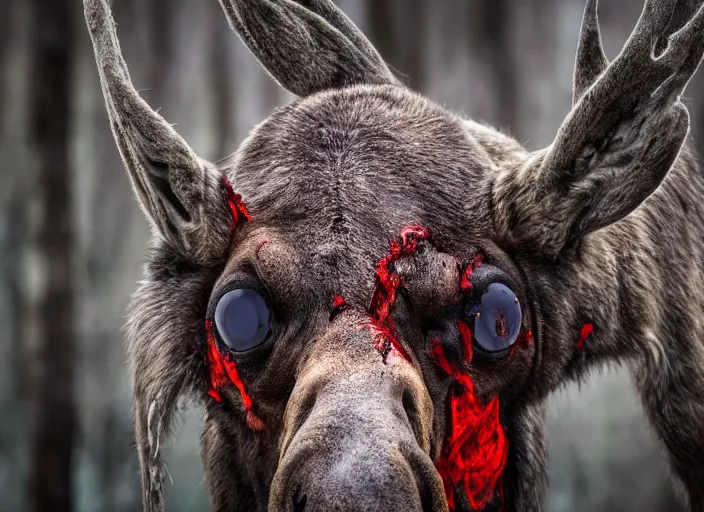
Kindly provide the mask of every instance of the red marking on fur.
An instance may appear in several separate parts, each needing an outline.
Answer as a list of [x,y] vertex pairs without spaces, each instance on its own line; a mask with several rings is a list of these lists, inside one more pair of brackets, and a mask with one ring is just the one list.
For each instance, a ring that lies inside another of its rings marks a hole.
[[340,309],[346,306],[346,302],[343,296],[336,296],[333,301],[333,309],[339,310]]
[[473,259],[473,261],[467,266],[462,274],[460,281],[460,290],[463,292],[467,292],[471,291],[473,286],[470,280],[473,273],[476,269],[483,261],[483,256],[481,253],[477,253]]
[[258,244],[255,250],[255,256],[258,260],[259,256],[259,253],[263,246],[268,243],[268,240],[265,240]]
[[509,360],[513,357],[516,350],[520,348],[528,347],[532,343],[533,339],[532,330],[522,331],[520,332],[516,341],[510,348],[508,358]]
[[[447,434],[440,457],[436,465],[444,483],[446,495],[450,509],[455,510],[454,493],[458,486],[462,486],[473,509],[480,510],[491,501],[498,484],[503,508],[503,490],[500,484],[501,476],[506,464],[508,452],[508,440],[499,419],[500,407],[498,396],[494,398],[487,404],[483,405],[475,393],[474,384],[470,377],[448,359],[438,339],[431,341],[431,354],[438,366],[446,373],[454,378],[455,382],[450,392]],[[472,358],[472,334],[468,326],[460,320],[457,325],[462,339],[465,363],[470,363]]]
[[577,350],[581,352],[583,349],[587,340],[592,333],[594,327],[592,323],[587,323],[582,326],[576,346]]
[[401,258],[415,253],[418,247],[418,242],[430,238],[429,232],[422,226],[409,226],[401,229],[401,242],[395,241],[390,241],[389,254],[378,262],[375,272],[375,286],[369,308],[370,326],[375,332],[375,346],[382,356],[384,363],[391,350],[395,350],[407,361],[411,361],[410,356],[397,340],[390,314],[396,299],[397,290],[402,286],[402,279],[395,271],[393,264]]
[[246,412],[246,423],[250,429],[256,432],[260,432],[264,431],[266,427],[264,423],[251,409]]
[[329,320],[332,321],[333,319],[347,308],[347,304],[343,296],[339,296],[334,297],[330,314]]
[[229,354],[223,355],[218,346],[213,333],[212,323],[206,319],[206,328],[208,340],[208,356],[207,358],[210,371],[211,387],[208,394],[220,403],[222,401],[220,391],[227,383],[228,381],[235,385],[240,394],[246,414],[247,425],[255,431],[260,431],[264,429],[264,423],[256,415],[253,411],[253,401],[239,375],[236,363],[231,358]]
[[245,222],[251,220],[251,216],[240,195],[235,193],[232,186],[225,176],[222,177],[222,186],[225,192],[225,197],[232,216],[232,220],[230,230],[230,236],[232,236],[239,223],[243,218]]

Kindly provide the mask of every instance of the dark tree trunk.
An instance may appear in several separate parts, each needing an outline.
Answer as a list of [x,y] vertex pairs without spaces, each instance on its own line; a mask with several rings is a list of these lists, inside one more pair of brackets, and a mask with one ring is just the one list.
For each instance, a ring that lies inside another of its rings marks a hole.
[[163,102],[166,97],[166,90],[168,86],[168,74],[173,58],[175,23],[180,2],[175,2],[171,0],[153,0],[148,4],[150,8],[149,14],[151,23],[150,42],[152,46],[153,58],[149,88],[153,91],[150,95],[153,101]]
[[217,159],[224,158],[234,151],[234,136],[233,132],[234,118],[235,85],[231,79],[232,56],[228,50],[231,38],[236,37],[227,24],[225,17],[220,9],[214,9],[212,17],[210,60],[209,64],[212,93],[210,95],[214,117],[214,126],[217,143],[215,149]]
[[428,8],[428,4],[427,0],[405,0],[402,12],[404,15],[406,32],[404,36],[404,56],[402,66],[402,70],[409,78],[409,83],[416,91],[423,92],[426,84],[426,72],[427,66],[425,49],[428,44],[428,40],[426,32]]
[[515,74],[516,63],[513,58],[513,44],[510,27],[512,7],[511,0],[481,0],[469,13],[470,19],[469,28],[470,52],[480,55],[486,66],[491,73],[490,79],[494,89],[497,101],[497,111],[494,123],[501,128],[515,128],[517,114],[516,97],[517,78]]
[[69,167],[69,145],[72,112],[73,30],[72,0],[33,0],[32,5],[32,29],[30,115],[30,132],[38,163],[37,197],[41,207],[36,244],[43,265],[44,289],[38,304],[39,336],[32,387],[35,421],[30,444],[29,509],[38,512],[69,512],[72,507],[73,452],[76,426],[76,408],[73,390],[75,353],[74,300],[72,260],[73,241],[71,173]]
[[400,69],[402,57],[398,40],[395,22],[394,0],[366,0],[366,9],[368,32],[368,37],[384,59],[389,65],[397,76],[405,71]]
[[366,6],[368,33],[369,38],[396,75],[406,84],[419,91],[423,91],[426,81],[426,71],[425,48],[428,43],[426,36],[426,19],[428,0],[422,0],[367,0]]
[[[9,80],[8,74],[9,68],[9,55],[12,41],[15,35],[15,30],[13,30],[13,24],[15,21],[15,8],[16,4],[15,0],[5,0],[2,8],[3,12],[0,18],[0,112],[6,112],[7,97],[6,99]],[[0,123],[0,136],[2,132],[3,123]]]

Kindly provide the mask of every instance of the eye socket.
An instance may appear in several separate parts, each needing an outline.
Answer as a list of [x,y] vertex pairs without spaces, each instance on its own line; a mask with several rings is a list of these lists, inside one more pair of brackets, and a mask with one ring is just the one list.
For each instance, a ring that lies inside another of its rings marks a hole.
[[488,352],[500,352],[505,350],[515,343],[520,332],[522,321],[521,307],[515,293],[503,283],[492,283],[487,287],[480,300],[471,310],[474,317],[474,334],[475,342],[483,349]]
[[261,344],[265,339],[270,329],[271,314],[270,309],[264,298],[254,290],[248,289],[237,289],[225,293],[219,300],[216,307],[214,319],[219,335],[229,349],[236,352],[242,352],[253,348]]

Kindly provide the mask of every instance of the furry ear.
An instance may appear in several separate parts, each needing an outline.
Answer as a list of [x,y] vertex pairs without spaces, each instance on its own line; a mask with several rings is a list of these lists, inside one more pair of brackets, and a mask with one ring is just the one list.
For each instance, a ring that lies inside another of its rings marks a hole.
[[588,0],[575,75],[575,105],[563,123],[552,145],[529,160],[520,170],[505,170],[498,176],[494,188],[495,220],[507,244],[554,258],[585,235],[622,219],[642,203],[660,184],[678,156],[689,130],[689,115],[679,97],[702,60],[704,52],[704,6],[699,6],[687,24],[668,37],[667,49],[656,55],[657,48],[671,24],[679,0],[648,0],[635,29],[619,56],[608,66],[601,47],[596,24],[596,0]]
[[399,84],[372,45],[352,22],[329,0],[220,0],[231,26],[269,73],[286,89],[299,96],[306,96],[322,90],[357,84]]
[[179,401],[186,398],[195,401],[206,394],[208,379],[206,365],[206,332],[204,326],[207,305],[201,292],[210,288],[220,272],[217,268],[179,271],[174,272],[170,263],[176,256],[167,252],[162,260],[154,261],[147,267],[146,276],[137,289],[129,307],[126,331],[128,347],[127,351],[131,377],[136,444],[142,479],[143,512],[160,512],[164,510],[163,480],[165,471],[161,453],[166,439],[179,412]]
[[151,109],[132,85],[126,65],[122,57],[114,23],[107,0],[84,0],[84,10],[94,49],[102,87],[113,133],[134,189],[146,214],[161,235],[180,253],[195,264],[210,264],[222,258],[229,242],[229,216],[221,185],[221,176],[214,166],[198,158],[186,143],[163,118]]

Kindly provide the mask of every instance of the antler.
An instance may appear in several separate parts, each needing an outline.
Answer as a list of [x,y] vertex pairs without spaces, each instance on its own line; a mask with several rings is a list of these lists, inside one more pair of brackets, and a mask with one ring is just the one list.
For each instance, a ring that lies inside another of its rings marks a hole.
[[[543,163],[544,172],[552,174],[566,167],[580,155],[585,144],[592,141],[604,139],[617,122],[645,101],[663,107],[667,105],[675,108],[680,95],[699,65],[704,51],[704,6],[700,8],[691,21],[670,37],[668,47],[660,56],[654,56],[655,46],[670,22],[677,0],[647,0],[637,25],[622,51],[605,72],[585,94],[565,120],[556,140]],[[594,20],[596,25],[596,0],[589,0],[593,4]],[[599,41],[599,50],[603,52]],[[587,15],[587,22],[592,17]],[[593,31],[586,30],[588,35]]]
[[[134,88],[120,50],[113,19],[106,0],[84,0],[85,15],[93,44],[102,87],[113,133],[131,181],[143,208],[160,233],[174,249],[192,262],[203,265],[211,265],[222,260],[229,245],[230,220],[227,203],[221,189],[221,176],[212,165],[199,159],[186,143],[163,118],[151,109]],[[164,509],[163,482],[163,467],[160,447],[174,415],[179,397],[191,387],[189,378],[198,362],[184,362],[183,354],[164,330],[163,325],[174,325],[180,318],[164,318],[163,304],[157,313],[137,315],[140,321],[130,324],[130,361],[132,369],[135,427],[142,478],[143,507],[145,511],[156,512]]]
[[226,208],[219,189],[220,175],[212,166],[198,157],[172,127],[141,98],[133,85],[126,65],[122,57],[113,19],[106,0],[84,0],[84,10],[94,48],[100,79],[113,133],[134,189],[146,214],[172,246],[189,259],[197,263],[210,264],[222,256],[228,243],[227,229],[229,225]]
[[298,96],[304,96],[321,90],[356,84],[399,84],[385,62],[367,39],[334,3],[328,0],[219,0],[234,31],[238,33],[247,47],[281,85]]
[[602,45],[597,13],[598,0],[588,0],[584,13],[577,53],[573,84],[573,106],[580,99],[583,94],[608,67],[609,62],[605,55]]
[[596,16],[597,0],[587,0],[575,71],[574,106],[563,123],[552,145],[529,161],[519,172],[505,173],[498,178],[495,188],[498,221],[503,224],[509,242],[537,250],[547,256],[556,257],[561,250],[585,234],[615,222],[632,211],[657,188],[679,154],[689,129],[689,115],[679,98],[698,66],[704,53],[704,6],[700,6],[690,21],[669,37],[667,48],[656,56],[656,49],[672,24],[677,0],[647,0],[637,25],[618,57],[609,65],[603,53]]

